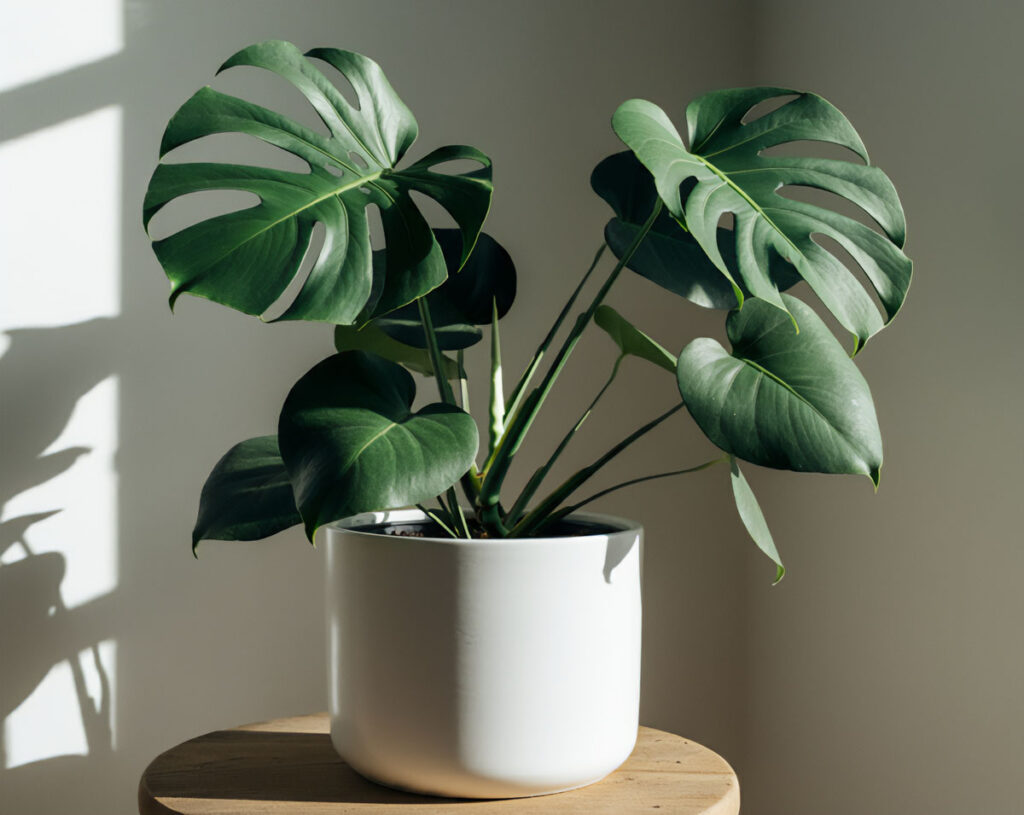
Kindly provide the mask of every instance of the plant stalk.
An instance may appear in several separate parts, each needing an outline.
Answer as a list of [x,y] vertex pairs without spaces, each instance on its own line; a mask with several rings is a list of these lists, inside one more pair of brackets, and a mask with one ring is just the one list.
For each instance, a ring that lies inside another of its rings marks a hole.
[[703,463],[693,467],[654,474],[631,479],[599,491],[581,501],[558,510],[550,515],[548,519],[539,525],[538,529],[542,529],[548,525],[557,521],[575,512],[582,507],[610,493],[629,486],[653,480],[677,475],[693,473],[705,470],[717,464],[727,462],[730,456],[726,455]]
[[[424,296],[417,300],[419,313],[441,399],[447,404],[457,406],[451,386],[444,372],[442,355],[428,305]],[[476,464],[474,463],[469,470],[460,480],[464,493],[471,504],[476,505],[479,494],[479,480],[477,476]],[[454,489],[449,489],[449,503],[454,505],[450,512],[454,524],[459,519],[468,539],[468,528],[459,503],[454,499]],[[460,365],[459,377],[465,375]]]
[[634,442],[680,410],[685,405],[681,402],[640,428],[621,441],[591,464],[572,475],[543,501],[512,528],[510,534],[515,537],[521,537],[529,534],[552,514],[565,499],[610,461]]
[[508,517],[509,523],[515,524],[519,520],[533,496],[556,461],[589,416],[601,398],[612,384],[616,377],[625,354],[620,354],[617,358],[607,380],[576,422],[565,435],[550,458],[542,466],[537,469],[509,512]]
[[480,493],[481,502],[485,506],[494,506],[499,502],[500,490],[514,456],[553,385],[579,340],[584,330],[619,275],[650,230],[662,209],[662,203],[659,199],[649,217],[586,310],[578,316],[574,325],[541,383],[526,398],[521,409],[516,412],[486,472]]

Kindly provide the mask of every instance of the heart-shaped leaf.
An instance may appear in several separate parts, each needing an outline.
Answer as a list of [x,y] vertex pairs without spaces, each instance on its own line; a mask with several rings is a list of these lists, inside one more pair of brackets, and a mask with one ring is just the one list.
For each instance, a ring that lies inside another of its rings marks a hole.
[[877,485],[882,459],[881,439],[871,395],[866,381],[830,331],[810,307],[790,295],[782,295],[785,309],[795,317],[801,329],[797,334],[787,314],[756,298],[727,318],[727,333],[733,349],[731,354],[712,338],[696,338],[680,354],[677,374],[680,391],[693,418],[711,441],[726,452],[751,462],[779,469],[833,473],[867,474]]
[[776,577],[774,585],[781,581],[786,571],[779,554],[758,502],[744,475],[739,468],[735,458],[730,455],[730,476],[734,500],[739,516],[751,538],[762,552],[768,556],[776,565]]
[[677,359],[662,346],[635,327],[610,306],[603,304],[595,311],[594,322],[607,333],[619,348],[622,354],[635,356],[646,360],[673,373],[676,371]]
[[278,448],[277,436],[269,435],[246,440],[232,447],[214,466],[202,490],[198,515],[192,535],[193,552],[201,539],[243,541],[261,539],[300,523],[301,518],[296,507],[291,484]]
[[[261,316],[278,301],[298,273],[316,222],[325,225],[325,240],[307,278],[279,319],[320,320],[346,325],[367,317],[364,311],[372,296],[378,314],[403,306],[444,282],[447,272],[442,252],[410,194],[413,190],[435,199],[453,216],[462,233],[463,262],[472,250],[490,203],[490,159],[471,147],[443,147],[401,171],[395,167],[417,136],[417,123],[372,59],[337,49],[314,49],[305,56],[291,43],[270,40],[241,50],[221,67],[254,66],[274,72],[293,84],[308,100],[330,133],[326,136],[270,110],[206,87],[194,94],[171,119],[164,134],[160,155],[204,136],[229,132],[249,135],[296,155],[310,165],[308,174],[251,166],[211,163],[160,164],[153,175],[144,202],[144,224],[169,202],[186,194],[211,190],[234,190],[256,194],[258,205],[201,221],[152,245],[172,284],[171,305],[183,292],[207,298],[244,312]],[[387,250],[375,282],[367,212],[369,204],[379,208]],[[359,107],[353,107],[308,57],[317,58],[339,70],[355,89]],[[482,165],[478,170],[454,175],[434,172],[433,166],[466,158]]]
[[473,464],[479,439],[474,419],[456,407],[436,402],[412,413],[415,386],[412,376],[399,365],[362,351],[350,351],[327,358],[304,375],[289,392],[279,419],[279,436],[282,455],[310,541],[320,526],[359,513],[403,507],[432,499],[456,482]]
[[[739,305],[733,285],[739,285],[743,296],[748,295],[738,274],[732,230],[722,228],[718,230],[718,247],[732,278],[723,275],[709,258],[693,236],[668,211],[662,211],[647,236],[627,263],[627,267],[654,283],[703,307],[729,309]],[[612,208],[616,215],[605,227],[605,239],[614,254],[621,259],[626,253],[657,202],[658,194],[651,174],[630,150],[607,157],[598,164],[591,176],[591,186]],[[786,290],[801,279],[793,267],[776,255],[770,260],[770,273],[778,290]]]
[[[724,213],[735,215],[735,245],[739,277],[749,292],[783,310],[785,306],[769,269],[773,251],[791,263],[841,324],[856,336],[855,351],[897,313],[905,298],[911,280],[911,262],[901,251],[905,238],[905,219],[896,191],[887,176],[877,167],[830,159],[760,155],[763,150],[794,141],[813,140],[843,145],[867,162],[867,152],[849,121],[832,104],[813,94],[772,87],[723,90],[700,97],[687,107],[689,151],[666,114],[653,103],[636,99],[623,103],[613,117],[614,130],[653,174],[659,195],[674,216],[682,219],[701,247],[724,274],[732,275],[718,247],[718,224]],[[779,189],[788,185],[818,188],[842,197],[863,209],[885,232],[885,236],[853,218],[781,195]],[[881,301],[886,316],[881,316],[871,296],[844,263],[812,239],[817,234],[836,240],[860,267]],[[794,93],[797,98],[745,124],[742,118],[761,102]],[[688,182],[685,200],[680,190]]]
[[[462,237],[457,229],[435,229],[434,234],[444,256],[449,273],[447,280],[427,295],[426,299],[441,350],[455,350],[468,347],[481,340],[482,332],[478,326],[491,324],[495,304],[499,318],[505,316],[514,301],[517,281],[515,267],[507,251],[487,233],[481,233],[472,253],[460,270],[462,251]],[[411,304],[374,321],[389,336],[409,345],[424,349],[427,345],[416,304]]]

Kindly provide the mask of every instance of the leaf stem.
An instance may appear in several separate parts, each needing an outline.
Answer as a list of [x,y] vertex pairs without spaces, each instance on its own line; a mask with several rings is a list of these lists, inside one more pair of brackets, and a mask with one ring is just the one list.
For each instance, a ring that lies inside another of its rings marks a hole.
[[[453,390],[444,372],[441,352],[426,297],[420,297],[417,302],[420,317],[438,387],[442,401],[450,405],[456,406]],[[461,477],[461,485],[470,503],[475,505],[479,495],[479,484],[475,462],[468,472]],[[454,522],[457,515],[461,520],[468,537],[468,528],[457,500],[453,501],[454,489],[449,491],[449,500],[455,507],[450,513]],[[460,378],[465,374],[460,365]]]
[[532,357],[530,362],[514,389],[505,412],[505,418],[512,416],[519,410],[528,385],[538,368],[547,350],[585,285],[596,268],[604,252],[608,248],[607,243],[602,243],[581,280],[570,296],[568,300],[557,316],[551,327]]
[[586,310],[578,316],[573,327],[540,384],[526,398],[521,408],[515,414],[486,472],[480,493],[483,504],[489,506],[498,504],[501,486],[506,476],[512,460],[553,385],[598,307],[623,269],[652,227],[663,207],[659,198],[651,214],[616,265]]
[[542,528],[571,514],[586,505],[610,493],[626,487],[652,480],[678,475],[698,472],[729,460],[729,456],[723,456],[693,467],[664,472],[631,479],[599,491],[581,501],[554,512],[539,528]]
[[451,538],[458,538],[458,535],[450,529],[448,525],[444,523],[436,513],[421,504],[416,504],[415,506],[428,517],[440,526]]
[[503,380],[497,303],[496,299],[492,299],[491,354],[491,375],[489,409],[489,434],[488,461],[493,454],[504,431],[505,405],[503,391]]
[[581,469],[571,476],[557,488],[543,501],[511,529],[510,536],[517,537],[528,535],[549,517],[564,500],[611,460],[634,442],[680,410],[684,404],[680,402],[640,428],[621,441],[591,464]]
[[508,517],[508,522],[514,524],[519,520],[529,502],[558,458],[587,419],[601,398],[612,384],[616,377],[625,354],[620,354],[617,358],[607,380],[573,426],[567,432],[551,456],[542,466],[537,469],[509,512]]

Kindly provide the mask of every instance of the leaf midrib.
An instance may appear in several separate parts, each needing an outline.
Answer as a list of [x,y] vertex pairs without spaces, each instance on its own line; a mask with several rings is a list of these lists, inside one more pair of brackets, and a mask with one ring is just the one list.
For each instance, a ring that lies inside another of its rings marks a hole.
[[227,251],[206,265],[204,271],[208,270],[237,251],[242,246],[247,244],[266,232],[306,211],[312,207],[332,197],[340,197],[350,190],[371,183],[382,175],[382,170],[368,176],[344,185],[322,195],[300,207],[266,225],[250,235],[243,241],[233,246]]
[[771,371],[754,361],[746,357],[730,355],[738,361],[753,368],[763,376],[770,379],[790,393],[801,403],[807,407],[838,434],[847,444],[851,451],[856,453],[859,457],[863,458],[863,454],[859,451],[858,447],[854,442],[842,429],[838,427],[827,417],[823,414],[819,408],[798,392],[789,384]]

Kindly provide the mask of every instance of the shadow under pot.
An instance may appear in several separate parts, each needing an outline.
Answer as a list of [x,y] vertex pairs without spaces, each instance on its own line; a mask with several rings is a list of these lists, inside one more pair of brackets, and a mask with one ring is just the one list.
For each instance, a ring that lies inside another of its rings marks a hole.
[[641,638],[641,564],[643,531],[639,525],[615,517],[583,513],[567,518],[555,537],[457,540],[432,536],[428,520],[417,510],[364,514],[326,528],[329,701],[332,741],[339,754],[356,771],[377,783],[417,793],[460,798],[501,798],[540,795],[584,786],[604,778],[628,758],[636,742],[638,723]]

